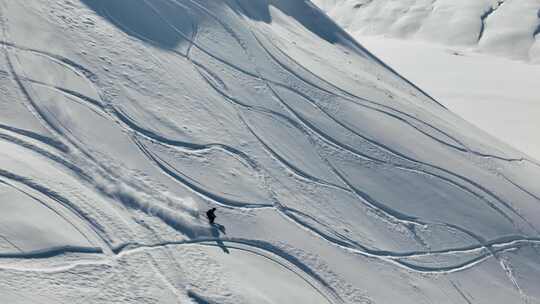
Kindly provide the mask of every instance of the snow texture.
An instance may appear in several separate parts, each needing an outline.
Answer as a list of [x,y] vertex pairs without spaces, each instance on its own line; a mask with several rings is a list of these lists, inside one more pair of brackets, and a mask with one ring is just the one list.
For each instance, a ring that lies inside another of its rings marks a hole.
[[406,0],[401,1],[387,0],[313,0],[316,4],[356,37],[382,35],[386,37],[420,40],[440,43],[448,46],[472,48],[479,51],[511,58],[540,63],[540,0]]
[[540,142],[537,135],[540,130],[540,103],[537,97],[540,93],[538,82],[540,75],[539,55],[540,2],[524,0],[489,1],[483,0],[453,1],[398,1],[376,0],[367,2],[315,0],[326,12],[378,57],[428,92],[437,100],[459,115],[501,140],[540,160]]
[[[299,0],[43,0],[1,0],[0,124],[0,303],[465,303],[540,303],[540,210],[540,163],[465,122],[372,55],[310,2]],[[217,206],[217,225],[209,225],[204,211]]]

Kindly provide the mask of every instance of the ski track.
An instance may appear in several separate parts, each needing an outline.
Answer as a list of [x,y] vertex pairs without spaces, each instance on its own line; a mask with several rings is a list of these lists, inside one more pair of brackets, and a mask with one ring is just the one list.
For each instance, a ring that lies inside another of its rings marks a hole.
[[[87,215],[78,207],[60,194],[53,191],[29,179],[7,171],[0,168],[0,178],[22,184],[38,192],[56,202],[68,210],[81,221],[87,224],[92,231],[94,231],[96,236],[101,240],[100,245],[103,250],[107,250],[109,248],[108,243],[104,237],[105,234],[101,225]],[[59,213],[53,208],[49,208],[57,214]],[[59,216],[64,217],[61,213]],[[89,239],[90,244],[92,243]]]
[[[294,257],[279,249],[273,245],[262,241],[241,239],[237,238],[209,238],[175,242],[167,242],[156,244],[147,245],[134,243],[123,246],[114,250],[117,255],[129,254],[143,250],[159,248],[174,245],[192,244],[221,241],[248,245],[271,253],[293,262],[298,268],[305,270],[306,273],[310,273],[316,275],[312,270]],[[493,256],[489,253],[484,254],[452,267],[424,267],[408,263],[401,261],[402,258],[411,257],[419,257],[434,254],[432,253],[419,253],[399,254],[368,252],[364,252],[348,248],[343,248],[353,253],[360,254],[367,257],[381,259],[409,270],[424,273],[448,273],[462,271],[470,268],[485,261]],[[518,249],[524,246],[535,246],[540,245],[540,239],[520,239],[518,240],[494,242],[489,245],[492,247],[498,246],[503,248],[493,250],[497,253],[510,251]],[[465,248],[458,250],[441,251],[442,254],[450,254],[476,251],[482,247],[477,248]]]
[[[254,34],[255,39],[257,40],[261,48],[281,67],[299,80],[309,85],[330,95],[338,96],[360,106],[375,110],[400,120],[406,123],[423,134],[443,144],[463,152],[467,152],[480,157],[487,158],[491,158],[511,162],[533,161],[524,157],[516,158],[510,158],[487,154],[472,150],[461,141],[448,133],[410,114],[387,105],[358,96],[343,89],[338,87],[310,71],[288,55],[283,50],[269,42],[277,52],[298,67],[311,76],[336,90],[338,92],[333,92],[326,89],[301,76],[279,60],[264,44],[256,34]],[[403,115],[440,133],[460,144],[463,148],[453,145],[447,143],[418,128],[412,123],[398,115]],[[281,83],[268,80],[269,82],[286,88],[295,91],[295,89]],[[387,110],[385,111],[377,109],[378,106]],[[371,104],[372,106],[366,105]],[[390,113],[395,112],[395,114]]]
[[[46,120],[24,82],[29,82],[50,87],[80,100],[103,116],[113,121],[129,132],[139,150],[156,166],[163,172],[198,195],[225,207],[241,209],[253,209],[272,208],[291,221],[328,242],[349,252],[383,260],[403,268],[420,273],[448,273],[466,270],[493,257],[499,260],[503,269],[519,291],[524,296],[508,265],[498,258],[497,254],[529,246],[540,246],[540,239],[523,236],[513,236],[487,241],[460,227],[446,223],[428,223],[389,208],[355,187],[325,157],[319,156],[331,167],[332,171],[345,186],[336,185],[312,176],[288,161],[277,152],[271,149],[242,116],[242,109],[259,112],[287,121],[312,141],[312,133],[335,148],[375,162],[388,164],[398,169],[411,171],[432,176],[471,194],[485,202],[487,206],[513,223],[513,219],[491,201],[495,201],[527,224],[534,230],[539,231],[507,202],[488,189],[468,178],[441,167],[414,159],[360,133],[338,120],[326,111],[307,94],[285,84],[264,78],[259,72],[253,73],[223,59],[197,44],[198,26],[193,22],[194,33],[189,37],[176,28],[151,5],[147,3],[163,20],[190,43],[186,53],[173,52],[189,60],[207,83],[227,101],[235,106],[245,126],[271,156],[299,179],[325,187],[330,187],[353,194],[364,204],[379,215],[404,225],[414,234],[413,226],[440,225],[460,231],[477,240],[480,245],[429,251],[395,252],[370,249],[334,231],[306,213],[284,206],[278,201],[272,204],[257,203],[232,200],[207,191],[146,148],[136,137],[143,138],[157,144],[183,149],[189,153],[195,153],[215,148],[242,159],[258,172],[264,170],[251,156],[233,147],[218,143],[200,144],[169,139],[140,126],[125,113],[111,105],[83,95],[68,88],[51,86],[15,72],[8,49],[29,51],[46,56],[81,74],[95,86],[97,75],[78,63],[66,58],[40,50],[23,48],[7,41],[7,29],[4,25],[4,39],[0,42],[8,63],[9,71],[0,71],[3,76],[11,75],[28,101],[30,110],[43,125],[61,140],[5,125],[0,125],[0,139],[28,149],[60,165],[88,183],[93,183],[93,179],[74,163],[21,138],[25,137],[37,141],[62,153],[70,153],[73,148],[81,152],[97,165],[102,166],[99,161]],[[66,215],[14,185],[21,184],[57,202],[93,231],[101,241],[101,247],[79,247],[63,246],[36,251],[23,251],[6,239],[21,252],[0,254],[0,260],[11,259],[48,259],[52,257],[74,254],[102,256],[105,262],[135,253],[181,245],[196,244],[207,246],[219,246],[210,242],[227,242],[229,248],[241,250],[269,259],[299,276],[332,303],[344,303],[333,287],[308,266],[274,245],[262,241],[232,238],[210,238],[181,241],[160,241],[154,244],[126,243],[116,248],[111,248],[103,236],[103,228],[74,204],[60,194],[25,177],[0,169],[0,182],[15,188],[40,202],[67,221],[85,235]],[[278,52],[306,72],[337,92],[333,92],[307,79],[283,63],[265,46],[256,33],[251,30],[253,37],[265,53],[287,73],[312,89],[321,91],[333,97],[338,97],[370,110],[375,111],[404,123],[446,147],[483,158],[512,162],[527,162],[540,167],[535,161],[525,158],[510,158],[487,154],[472,150],[459,140],[446,132],[409,114],[386,105],[365,99],[336,86],[314,74],[270,42]],[[203,73],[201,69],[223,84],[223,80],[213,74],[202,64],[189,57],[194,47],[217,61],[247,75],[263,81],[291,117],[260,107],[250,106],[231,96],[217,86]],[[333,138],[286,104],[272,86],[279,86],[303,97],[334,122],[382,151],[414,165],[406,166],[372,157]],[[477,256],[455,265],[444,267],[428,267],[406,262],[403,258],[418,258],[436,255],[455,255],[477,252]],[[248,58],[250,53],[236,33],[204,7],[194,1],[189,2],[219,23],[243,49]],[[80,261],[61,268],[27,269],[13,268],[22,271],[66,271],[81,265],[104,262]],[[149,253],[154,269],[160,275],[174,293],[178,295],[176,289],[159,268]],[[458,144],[452,144],[417,126],[416,122],[449,138]],[[337,235],[333,236],[304,222],[301,217],[308,218]],[[502,176],[506,181],[538,201],[540,198],[506,177]],[[198,303],[211,303],[195,293],[188,291],[188,296]],[[467,303],[472,303],[453,282],[454,287]],[[174,0],[191,14],[191,9]],[[114,173],[102,167],[114,179]],[[9,266],[0,265],[0,269],[10,269]],[[18,60],[15,50],[13,57]],[[0,21],[5,24],[0,13]],[[457,182],[454,178],[468,185]],[[423,167],[436,171],[431,172]]]
[[47,159],[52,161],[56,163],[69,170],[77,176],[85,180],[89,181],[90,177],[81,168],[67,160],[48,151],[36,145],[23,140],[15,136],[0,132],[0,139],[22,147],[41,155]]
[[87,247],[65,246],[61,246],[59,247],[55,247],[42,250],[32,251],[26,251],[18,253],[0,253],[0,259],[22,259],[20,258],[29,259],[46,259],[48,258],[71,253],[92,254],[100,254],[104,252],[98,247]]
[[[43,259],[73,253],[94,255],[101,254],[102,258],[94,262],[90,261],[83,261],[82,264],[109,264],[107,260],[116,259],[136,253],[157,249],[161,249],[173,246],[196,244],[219,243],[223,242],[248,246],[264,252],[268,255],[275,255],[280,257],[314,278],[320,282],[324,282],[311,268],[277,247],[264,241],[236,238],[224,237],[222,238],[199,238],[181,241],[165,241],[149,244],[145,244],[134,242],[127,243],[112,249],[113,255],[106,256],[97,248],[60,247],[44,251],[0,255],[0,259]],[[481,263],[491,258],[496,254],[512,251],[528,246],[540,246],[540,239],[521,238],[512,240],[497,240],[489,243],[490,252],[484,253],[456,265],[445,267],[426,267],[403,261],[403,258],[430,256],[436,254],[454,254],[477,252],[484,247],[473,247],[433,252],[398,253],[384,252],[367,252],[340,246],[344,249],[354,254],[359,254],[369,258],[377,258],[409,270],[427,274],[448,273],[463,271]],[[80,262],[73,262],[68,266],[63,266],[70,269],[77,266]],[[234,246],[215,244],[207,244],[213,246],[225,246],[229,248],[238,248]],[[49,269],[45,266],[38,271],[54,271],[54,267]],[[0,264],[0,269],[9,269],[9,266],[5,267]],[[30,268],[26,271],[36,271]],[[322,283],[330,288],[329,284]]]
[[[213,145],[199,145],[182,142],[168,140],[150,131],[142,129],[136,125],[127,117],[118,110],[116,110],[117,117],[132,129],[164,144],[197,150],[207,149]],[[321,181],[304,173],[279,157],[279,155],[271,150],[251,129],[252,132],[267,149],[272,155],[277,156],[281,163],[301,177],[316,183],[321,183],[324,185],[329,185],[325,182]],[[37,50],[31,50],[31,51],[44,54],[52,57],[82,72],[92,78],[94,74],[80,65],[75,63],[69,59],[63,58]],[[96,106],[100,106],[99,102],[67,89],[56,88],[64,92],[75,96],[91,103]],[[203,49],[204,52],[216,59],[250,76],[263,79],[260,75],[255,75],[249,72],[247,72],[233,65],[227,63],[207,52]],[[239,155],[252,164],[254,163],[248,157],[229,147],[219,146],[227,151]],[[303,97],[310,99],[309,97],[296,90],[278,83],[276,84],[279,85],[303,95]],[[220,91],[210,82],[209,82],[219,93],[229,100],[231,100],[231,98]],[[292,71],[288,71],[300,79],[304,82],[309,82]],[[325,89],[312,84],[310,84],[318,89],[325,91]],[[245,203],[234,203],[234,205],[249,205]],[[15,45],[7,43],[5,44],[9,46],[16,47]],[[213,197],[218,203],[221,199]],[[280,117],[285,118],[290,122],[290,119],[281,115]],[[282,64],[274,58],[282,67],[286,66]],[[268,114],[275,115],[279,113],[272,112]],[[238,105],[247,106],[237,102],[235,101]],[[273,57],[273,55],[267,50],[268,54]],[[232,202],[225,202],[225,205],[230,204]],[[322,136],[327,139],[331,137],[328,136]],[[327,91],[330,95],[335,93]],[[339,185],[338,188],[343,189]],[[194,42],[193,45],[197,45]],[[325,111],[319,108],[323,112]],[[263,111],[267,113],[269,111]],[[322,132],[316,132],[320,134]],[[337,143],[334,140],[333,143]],[[367,155],[361,155],[365,157]],[[183,184],[185,184],[185,178]],[[280,97],[276,94],[278,98]],[[305,131],[299,128],[300,130]]]
[[[6,242],[21,253],[24,252],[22,249],[13,242],[11,241],[6,237],[2,235],[0,235],[0,239],[4,240]],[[0,183],[2,183],[4,182],[0,180]]]
[[[141,133],[153,139],[156,139],[160,142],[168,144],[174,146],[179,146],[188,147],[194,149],[204,149],[209,147],[191,145],[184,143],[169,141],[154,134],[149,131],[143,129],[130,122],[130,120],[121,114],[117,110],[117,115],[124,123],[128,124],[131,128],[136,130]],[[90,102],[94,105],[99,106],[100,103],[84,96],[80,95],[75,92],[60,88],[56,88],[64,92],[75,96],[83,99]],[[69,64],[80,70],[85,71],[85,74],[93,75],[88,70],[79,65],[74,63],[71,61],[64,58],[59,58],[61,62]],[[302,177],[307,178],[315,182],[320,182],[304,174],[299,170],[295,168],[286,162],[282,161],[286,167],[291,169]],[[280,157],[276,152],[270,152],[274,155]],[[224,96],[225,97],[230,100],[230,97]],[[237,151],[233,151],[233,153],[237,154]],[[231,149],[225,149],[230,152]],[[39,51],[33,50],[36,52],[41,52]],[[257,135],[252,131],[255,136]],[[275,112],[270,114],[276,114]],[[251,160],[250,163],[254,163]],[[268,149],[270,148],[265,145]],[[243,154],[242,156],[246,158]],[[229,204],[231,202],[226,202]],[[257,78],[261,78],[260,76]]]
[[469,299],[466,294],[462,291],[454,281],[450,280],[449,281],[450,283],[453,287],[463,299],[464,299],[467,304],[473,304]]
[[[296,168],[281,157],[267,145],[264,142],[249,125],[242,117],[242,119],[245,125],[266,149],[269,152],[283,165],[301,178],[305,178],[312,182],[314,182],[326,186],[335,187],[335,185],[325,183],[325,182],[308,175]],[[209,85],[211,86],[226,99],[231,100],[236,104],[251,109],[253,108],[233,99],[217,87],[202,74],[200,75],[206,79]],[[289,108],[271,86],[270,81],[264,78],[259,73],[258,78],[264,81],[269,89],[280,102],[285,109],[289,109]],[[291,122],[290,118],[284,116],[280,114],[278,116],[288,121],[299,130],[304,133],[307,137],[311,139],[311,137],[303,127],[301,122],[300,126],[295,121]],[[318,230],[311,227],[307,229],[328,240],[337,240],[331,237],[330,239]],[[280,212],[286,217],[294,221],[293,222],[302,226],[303,224],[295,218],[290,216],[287,212]],[[353,189],[347,189],[337,186],[340,190],[344,190],[349,192],[356,193]],[[326,161],[329,166],[333,169],[334,173],[337,173],[335,169],[331,165],[324,157],[319,156]],[[275,112],[264,110],[260,111],[272,115],[276,115]],[[217,78],[220,83],[224,83],[217,76],[213,75],[214,78]],[[415,235],[411,228],[407,225],[406,227]],[[338,173],[337,175],[343,180],[343,179]],[[397,220],[403,222],[402,218]],[[298,116],[293,113],[293,116],[297,117]],[[360,200],[364,200],[361,196]],[[293,112],[291,109],[289,112]],[[247,55],[247,50],[245,50]],[[405,220],[409,222],[411,221]]]
[[174,167],[145,148],[139,141],[137,145],[142,152],[156,165],[165,173],[190,189],[195,193],[201,196],[209,199],[223,206],[250,208],[265,208],[272,207],[272,204],[252,203],[229,199],[215,194],[205,190],[194,182],[189,177],[174,169]]
[[[309,182],[343,190],[345,190],[342,186],[333,184],[313,176],[305,172],[301,169],[292,164],[282,157],[275,151],[270,148],[264,141],[253,129],[246,120],[241,113],[243,111],[239,110],[241,120],[245,126],[271,156],[279,163],[289,171],[301,179]],[[284,120],[306,135],[311,140],[309,136],[299,123],[282,114],[259,107],[254,107],[241,102],[222,91],[216,86],[203,74],[199,71],[200,74],[211,87],[226,100],[230,101],[234,105],[252,111],[271,115]]]
[[[286,86],[280,85],[281,86],[291,90],[309,100],[322,112],[339,125],[382,150],[390,154],[398,157],[407,161],[434,169],[450,175],[466,182],[471,185],[476,187],[490,196],[520,218],[530,226],[533,230],[538,231],[532,224],[527,221],[524,217],[511,207],[509,203],[505,202],[491,191],[485,188],[468,178],[441,167],[414,159],[380,143],[360,134],[346,125],[340,122],[322,109],[308,96],[298,91]],[[489,206],[504,217],[513,222],[511,218],[496,206],[488,201],[484,200]],[[364,154],[359,155],[363,158],[369,158],[381,162],[382,160],[375,159]],[[497,158],[497,159],[509,161],[522,161],[522,159],[505,159]],[[437,178],[441,176],[422,170],[426,174],[431,175]],[[473,191],[465,187],[460,187],[468,190],[466,191],[473,193]],[[448,180],[446,181],[453,183],[459,187],[458,183]],[[351,151],[347,149],[355,154],[359,154],[356,151]],[[388,163],[396,167],[397,167],[394,163]],[[324,138],[328,138],[328,136],[321,136]],[[296,73],[295,76],[299,77]]]
[[9,131],[41,142],[56,149],[65,153],[69,152],[69,148],[61,142],[53,138],[48,137],[29,131],[2,124],[0,124],[0,129]]
[[[276,153],[269,148],[257,135],[249,126],[246,122],[247,126],[251,131],[254,136],[258,138],[259,142],[260,142],[276,157],[281,160],[282,165],[284,163],[288,168],[292,169],[294,173],[300,174],[301,177],[307,177],[301,172],[300,172],[289,164]],[[500,214],[506,218],[513,223],[513,220],[501,210],[497,207],[488,202],[487,202],[490,207],[496,210]],[[428,166],[431,166],[426,163],[422,163],[416,160],[408,158],[404,155],[397,153],[397,155],[408,160]],[[355,134],[365,139],[366,140],[370,141],[370,140],[343,125],[338,121],[334,119],[337,123],[348,129]],[[227,99],[231,99],[227,95],[222,92],[217,88],[209,81],[208,82],[209,84]],[[434,167],[446,172],[452,175],[455,175],[460,178],[465,179],[464,177],[460,176],[449,171],[438,167]],[[302,81],[307,82],[307,81],[297,74],[289,70],[289,73],[298,78]],[[271,82],[260,75],[259,74],[257,78],[264,80],[273,92],[274,92],[268,83]],[[281,64],[274,56],[274,61],[285,69],[287,69],[285,65]],[[385,150],[393,154],[396,154],[396,151],[393,151],[388,148],[383,146]],[[270,52],[266,49],[264,47],[260,41],[255,37],[259,42],[262,48],[271,56]],[[310,84],[318,89],[324,90],[323,88],[319,87],[314,84]],[[380,147],[381,145],[376,142],[371,142]],[[526,221],[520,214],[516,214],[525,221]],[[280,85],[292,90],[292,89],[284,85]],[[279,95],[275,94],[278,99],[280,99]],[[302,128],[298,128],[302,131],[305,132]],[[332,91],[328,93],[333,95]],[[249,54],[246,49],[246,54]],[[466,181],[471,182],[470,179]],[[503,204],[508,207],[506,203]],[[509,207],[512,211],[514,209]],[[251,73],[249,76],[253,76]],[[515,210],[514,213],[518,213]],[[305,97],[309,99],[306,95]],[[530,226],[534,229],[532,225]],[[324,113],[329,115],[326,112]],[[419,129],[415,127],[415,129]],[[485,189],[481,189],[485,191]],[[256,36],[255,34],[252,35]],[[439,176],[434,175],[437,177]]]
[[[531,227],[534,231],[539,231],[531,224],[520,214],[512,208],[508,204],[488,190],[483,188],[478,184],[471,180],[440,167],[431,165],[427,163],[424,163],[401,154],[377,142],[371,140],[342,124],[336,119],[322,109],[309,97],[297,91],[302,96],[307,99],[321,111],[324,113],[338,124],[342,126],[354,134],[381,148],[381,146],[385,150],[402,158],[426,166],[435,168],[466,181],[486,192],[492,196],[515,214]],[[276,58],[268,51],[257,37],[255,33],[251,29],[251,33],[258,42],[261,48],[281,66],[295,77],[299,78],[302,82],[308,82],[304,78],[290,70]],[[481,199],[484,201],[493,209],[511,222],[513,223],[513,220],[501,210],[490,202],[484,199]],[[288,108],[290,112],[292,112],[295,117],[299,118],[299,116],[289,107],[286,104],[268,83],[270,81],[265,81],[278,100],[280,100],[284,107]],[[502,160],[511,161],[523,161],[523,159],[506,159],[494,156],[491,156],[475,152],[475,154],[485,157],[491,157]],[[469,192],[478,197],[477,194],[467,188],[451,182],[451,183],[468,192]],[[423,123],[444,134],[461,144],[459,141],[451,137],[441,130],[437,129],[422,121]],[[408,122],[395,115],[382,111],[384,113],[399,120]],[[427,134],[410,123],[407,123],[418,131],[424,134]],[[310,84],[318,89],[324,90],[324,89],[313,84]],[[282,85],[281,86],[291,90],[295,89]],[[445,143],[431,136],[430,137],[444,144]],[[343,181],[348,184],[341,175],[340,177]],[[332,169],[339,175],[340,175],[335,168]],[[362,98],[352,95],[358,99],[363,100]],[[323,140],[329,136],[322,136]],[[283,53],[279,48],[275,48],[280,52]],[[317,129],[314,133],[320,133]],[[455,146],[446,144],[449,146],[456,148]],[[365,196],[359,195],[365,200]],[[433,176],[440,178],[437,174]],[[350,189],[355,192],[349,184]],[[294,63],[300,65],[295,60]],[[316,74],[314,76],[320,79]],[[340,91],[342,89],[335,87]],[[247,28],[251,28],[249,24]],[[328,93],[333,95],[330,91]],[[423,172],[427,174],[429,172]],[[308,71],[308,73],[312,73]],[[345,92],[349,94],[351,93]]]
[[[384,150],[401,158],[439,170],[456,177],[478,188],[482,191],[486,193],[504,206],[530,226],[533,230],[538,231],[532,224],[527,221],[524,217],[511,207],[509,203],[505,202],[493,193],[472,180],[443,168],[413,159],[379,143],[372,141],[373,144]],[[200,49],[208,55],[233,68],[250,76],[263,80],[268,83],[272,83],[272,81],[264,78],[260,75],[255,75],[227,62],[197,46]],[[274,61],[291,74],[305,83],[309,84],[317,89],[324,91],[332,95],[334,94],[306,80],[291,70],[270,54],[268,50],[265,51],[274,58]],[[523,161],[523,159],[511,159],[488,155],[475,152],[479,156],[499,159],[509,161]],[[506,218],[512,221],[510,217],[492,203],[488,202],[486,203],[497,212]],[[345,93],[361,100],[366,100],[347,92]],[[369,139],[355,132],[352,132],[369,141]],[[291,89],[285,85],[279,84],[288,88]],[[250,53],[245,50],[246,54]],[[299,67],[299,63],[295,62]],[[238,41],[239,39],[234,36]],[[261,47],[264,48],[261,43]],[[294,170],[292,171],[296,172],[298,171]],[[239,42],[240,45],[243,45]]]
[[521,191],[525,193],[531,197],[539,201],[540,203],[540,197],[537,195],[528,190],[524,187],[519,185],[503,174],[501,174],[499,173],[500,176],[509,183],[511,184],[517,188]]
[[[21,187],[16,185],[11,182],[2,180],[0,177],[0,183],[8,186],[14,189],[28,197],[37,202],[57,215],[68,223],[83,236],[90,244],[94,242],[90,239],[85,231],[83,231],[83,228],[76,224],[78,223],[81,224],[75,219],[71,219],[69,216],[70,214],[63,210],[60,210],[58,207],[48,204],[34,195],[25,190]],[[71,246],[67,248],[72,248]],[[69,210],[66,211],[69,212]],[[79,247],[74,247],[77,248]],[[100,250],[101,253],[101,249]]]
[[[424,272],[448,272],[466,269],[478,263],[483,261],[501,249],[496,251],[491,248],[496,247],[506,247],[502,250],[508,250],[518,248],[523,245],[540,244],[540,239],[519,237],[507,238],[492,241],[488,243],[482,242],[483,246],[472,246],[468,247],[435,251],[400,253],[395,253],[384,251],[378,251],[370,250],[364,247],[360,250],[327,235],[310,226],[303,223],[293,216],[286,215],[298,224],[315,233],[329,242],[345,249],[371,257],[375,257],[387,260],[389,259],[394,260],[397,258],[429,256],[435,254],[455,254],[476,251],[483,248],[490,249],[490,254],[484,254],[476,258],[462,264],[452,267],[447,267],[443,269],[429,269],[425,267],[417,267],[411,264],[398,260],[399,263],[409,269]],[[55,248],[49,251],[11,255],[0,255],[0,258],[18,258],[22,257],[33,258],[44,258],[72,252],[87,253],[96,253],[96,249],[65,247],[67,248]],[[131,245],[127,243],[124,247],[113,249],[116,254],[122,252],[124,248]],[[282,211],[286,214],[292,212],[302,214],[301,212],[287,208]],[[453,228],[461,230],[458,226]],[[175,242],[179,244],[185,242]],[[223,240],[228,240],[228,238],[224,238]],[[470,235],[472,233],[466,232]]]
[[[336,96],[360,106],[366,108],[376,111],[401,121],[416,129],[416,130],[440,143],[464,152],[468,150],[464,148],[450,144],[420,129],[407,120],[400,117],[399,115],[402,115],[414,120],[419,123],[423,124],[453,140],[463,146],[461,142],[447,133],[409,114],[386,105],[357,96],[347,92],[312,73],[276,46],[270,43],[276,51],[299,67],[313,77],[328,85],[332,88],[341,93],[333,92],[320,86],[309,80],[303,77],[281,62],[263,43],[257,34],[252,34],[262,50],[280,66],[292,76],[316,89],[332,96]],[[303,93],[293,88],[281,83],[269,80],[269,82],[296,92],[303,95]],[[386,109],[386,111],[376,108],[379,107]],[[390,113],[394,112],[398,114]]]

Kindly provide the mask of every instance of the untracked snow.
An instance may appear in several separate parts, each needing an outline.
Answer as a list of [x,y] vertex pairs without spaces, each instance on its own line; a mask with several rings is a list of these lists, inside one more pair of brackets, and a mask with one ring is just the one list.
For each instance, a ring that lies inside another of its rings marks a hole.
[[[540,187],[540,163],[465,122],[372,55],[307,0],[72,0],[68,1],[2,0],[0,4],[1,45],[0,77],[0,303],[522,303],[540,303]],[[217,206],[217,225],[209,225],[204,211]]]

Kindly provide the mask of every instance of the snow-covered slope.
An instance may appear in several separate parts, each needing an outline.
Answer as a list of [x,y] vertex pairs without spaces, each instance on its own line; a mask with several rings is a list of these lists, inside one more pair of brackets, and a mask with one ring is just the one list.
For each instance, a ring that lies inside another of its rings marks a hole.
[[355,36],[382,35],[389,37],[422,40],[441,43],[447,45],[464,47],[521,60],[540,62],[540,0],[431,0],[427,1],[403,0],[312,0]]
[[440,102],[459,115],[496,137],[540,160],[540,142],[537,135],[540,130],[538,119],[540,109],[538,80],[540,73],[539,57],[540,37],[540,0],[511,0],[503,1],[481,0],[453,1],[438,0],[434,1],[389,1],[385,0],[363,1],[347,1],[313,0],[319,5],[368,49],[413,82],[418,84]]
[[538,80],[540,76],[540,65],[517,61],[500,57],[457,50],[431,43],[371,36],[361,38],[362,44],[381,59],[428,92],[437,100],[462,117],[496,137],[536,159],[540,159],[540,141],[538,137],[540,130],[540,98],[540,87]]
[[[0,5],[2,36],[0,64],[0,303],[522,303],[540,303],[540,211],[539,164],[466,123],[377,60],[309,2],[298,0],[48,0],[1,0]],[[218,206],[218,226],[209,226],[203,212]]]

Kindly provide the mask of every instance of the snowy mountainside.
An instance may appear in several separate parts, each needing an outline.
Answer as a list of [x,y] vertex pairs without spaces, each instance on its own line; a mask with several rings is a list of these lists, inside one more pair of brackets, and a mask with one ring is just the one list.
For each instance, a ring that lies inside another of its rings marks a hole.
[[[540,164],[466,123],[378,60],[310,3],[302,0],[47,0],[0,0],[1,50],[0,62],[0,303],[396,303],[540,303],[539,281],[540,273]],[[203,212],[217,206],[217,225],[210,226]]]
[[539,0],[443,0],[425,1],[407,0],[403,1],[385,0],[312,0],[316,4],[356,37],[382,35],[395,38],[421,40],[440,43],[448,46],[459,47],[477,50],[483,52],[536,63],[540,61],[540,4]]

